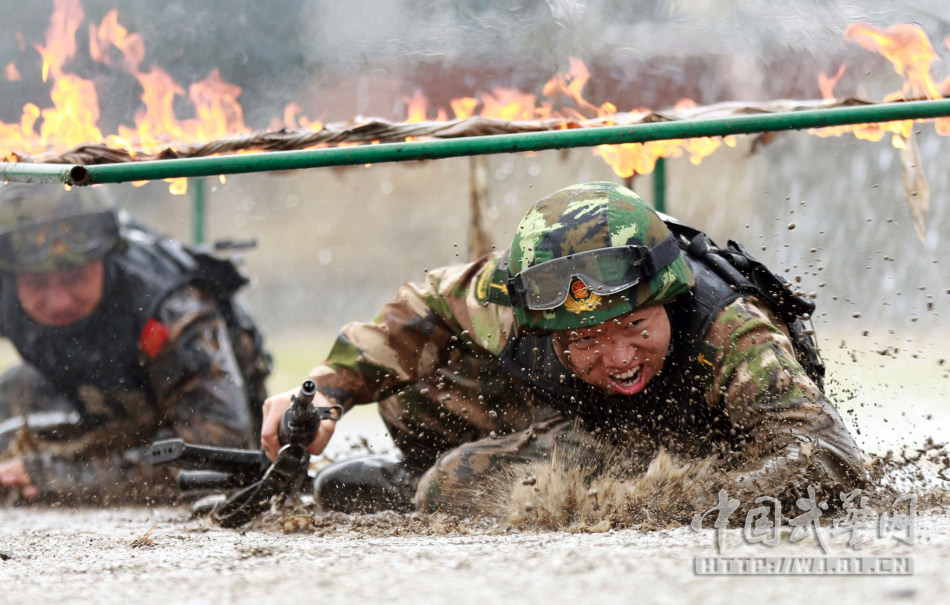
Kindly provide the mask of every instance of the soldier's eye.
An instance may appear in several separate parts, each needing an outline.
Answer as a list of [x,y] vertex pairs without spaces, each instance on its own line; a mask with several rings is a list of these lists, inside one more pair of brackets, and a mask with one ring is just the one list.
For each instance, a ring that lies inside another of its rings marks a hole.
[[44,274],[38,274],[36,275],[28,274],[17,277],[20,284],[26,288],[36,290],[46,288],[50,279]]
[[596,344],[597,340],[594,336],[588,336],[586,337],[579,337],[571,339],[570,345],[578,349],[585,350],[590,348]]

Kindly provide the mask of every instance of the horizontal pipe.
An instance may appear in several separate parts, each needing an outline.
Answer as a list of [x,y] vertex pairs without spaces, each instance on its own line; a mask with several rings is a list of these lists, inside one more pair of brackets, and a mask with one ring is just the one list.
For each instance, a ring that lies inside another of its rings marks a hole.
[[88,173],[86,167],[80,165],[47,163],[0,163],[0,179],[8,181],[31,183],[59,183],[74,184],[85,183],[88,179]]
[[950,99],[902,102],[691,120],[646,123],[525,133],[289,151],[81,166],[37,164],[0,164],[0,177],[12,181],[41,182],[61,182],[71,185],[85,185],[171,178],[207,176],[418,160],[592,146],[791,130],[915,119],[926,119],[950,116]]

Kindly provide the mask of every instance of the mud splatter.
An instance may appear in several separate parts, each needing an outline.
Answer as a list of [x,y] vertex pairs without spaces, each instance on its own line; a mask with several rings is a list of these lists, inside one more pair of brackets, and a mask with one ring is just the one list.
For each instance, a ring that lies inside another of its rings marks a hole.
[[600,460],[591,460],[592,450],[586,450],[581,457],[575,457],[576,451],[557,451],[550,461],[532,464],[508,476],[508,487],[500,490],[495,498],[492,513],[517,528],[578,531],[603,531],[605,526],[613,528],[659,529],[686,524],[695,512],[706,509],[727,478],[716,469],[716,460],[679,461],[662,449],[649,463],[645,472],[631,475],[630,466],[618,452],[605,446],[606,465]]
[[[530,463],[501,477],[485,512],[518,529],[594,532],[605,528],[653,530],[688,525],[695,514],[715,507],[719,491],[724,490],[739,503],[737,514],[746,515],[760,496],[773,496],[791,507],[807,494],[808,484],[782,481],[776,483],[774,493],[753,492],[742,488],[723,471],[717,457],[694,460],[678,458],[662,449],[648,461],[645,471],[635,471],[638,465],[618,447],[604,444],[588,444],[586,448],[558,450],[549,461]],[[851,494],[855,507],[861,495],[866,497],[866,508],[876,511],[887,511],[902,495],[917,495],[917,510],[946,510],[950,503],[950,483],[947,476],[950,459],[945,445],[929,440],[923,448],[899,455],[889,452],[883,456],[865,456],[870,482],[857,496]],[[832,518],[847,514],[846,494],[815,484],[815,501],[827,504],[824,514]]]
[[[719,458],[688,459],[662,450],[651,456],[592,440],[580,446],[557,449],[549,460],[513,467],[470,496],[464,510],[441,512],[433,515],[387,512],[357,515],[321,511],[314,503],[297,503],[273,509],[251,524],[250,528],[273,532],[314,534],[319,537],[357,534],[370,537],[464,535],[492,535],[520,531],[558,531],[596,533],[617,529],[657,530],[688,526],[694,516],[715,506],[720,488],[727,490],[729,497],[739,501],[736,518],[747,514],[759,496],[772,495],[786,503],[786,513],[799,497],[807,496],[807,486],[780,482],[773,494],[745,491],[723,470]],[[860,492],[870,510],[889,511],[898,497],[913,493],[917,496],[917,510],[946,512],[950,506],[950,453],[945,445],[928,439],[923,447],[911,451],[865,456],[870,483]],[[816,502],[828,503],[822,514],[832,520],[848,513],[841,504],[844,494],[815,485]]]

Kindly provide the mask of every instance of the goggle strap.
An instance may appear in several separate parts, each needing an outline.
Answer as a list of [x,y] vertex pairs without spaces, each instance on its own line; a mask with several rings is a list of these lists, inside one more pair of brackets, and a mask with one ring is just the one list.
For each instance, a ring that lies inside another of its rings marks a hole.
[[676,260],[680,255],[680,249],[679,245],[674,237],[669,237],[648,251],[645,259],[648,266],[642,275],[647,278],[651,277]]

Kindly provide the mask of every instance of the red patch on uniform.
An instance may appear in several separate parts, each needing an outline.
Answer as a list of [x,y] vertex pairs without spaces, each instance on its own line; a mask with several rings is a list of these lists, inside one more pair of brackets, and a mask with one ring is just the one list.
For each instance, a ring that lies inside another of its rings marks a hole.
[[139,347],[148,357],[153,359],[157,357],[169,336],[169,331],[162,323],[151,317],[146,323],[141,333],[139,343]]
[[583,300],[589,297],[590,293],[585,283],[579,279],[575,279],[571,284],[570,288],[571,290],[571,296],[576,300]]

